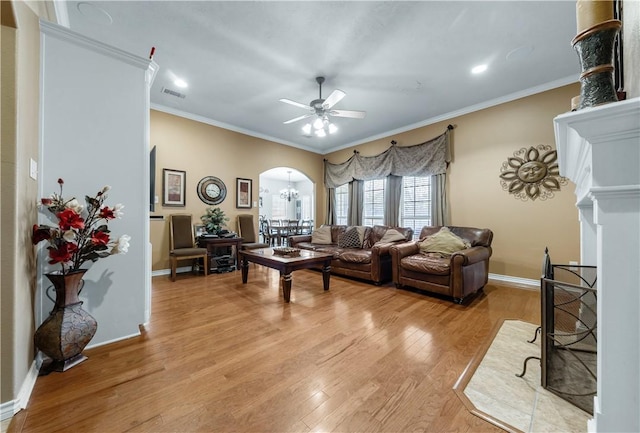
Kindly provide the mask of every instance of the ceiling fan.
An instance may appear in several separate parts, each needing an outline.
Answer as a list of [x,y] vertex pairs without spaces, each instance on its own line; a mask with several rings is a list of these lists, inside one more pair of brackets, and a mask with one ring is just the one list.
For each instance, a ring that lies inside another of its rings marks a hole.
[[331,108],[347,95],[343,91],[336,89],[325,99],[322,98],[322,85],[326,78],[320,76],[315,78],[319,86],[319,95],[318,99],[313,100],[307,105],[286,98],[280,99],[280,101],[309,111],[309,113],[297,117],[283,122],[285,124],[293,123],[308,118],[315,117],[314,121],[308,123],[302,128],[305,136],[311,136],[312,130],[318,137],[324,137],[328,133],[332,134],[337,131],[337,127],[329,121],[329,116],[361,119],[365,117],[366,112],[362,111],[346,110],[336,110]]

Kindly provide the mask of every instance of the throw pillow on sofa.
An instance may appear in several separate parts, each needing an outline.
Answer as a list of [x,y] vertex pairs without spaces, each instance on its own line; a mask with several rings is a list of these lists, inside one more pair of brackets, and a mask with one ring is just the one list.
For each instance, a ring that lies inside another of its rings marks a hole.
[[388,243],[406,240],[405,236],[397,230],[393,229],[388,229],[380,240],[376,244]]
[[359,231],[357,227],[351,227],[338,237],[338,248],[362,248],[362,242]]
[[313,230],[311,242],[315,244],[323,244],[327,245],[332,243],[331,234],[331,227],[324,225],[314,231]]
[[442,227],[440,231],[432,235],[428,236],[421,241],[419,243],[420,252],[425,254],[434,253],[440,254],[443,257],[448,257],[454,252],[469,248],[470,244],[452,232],[446,227]]

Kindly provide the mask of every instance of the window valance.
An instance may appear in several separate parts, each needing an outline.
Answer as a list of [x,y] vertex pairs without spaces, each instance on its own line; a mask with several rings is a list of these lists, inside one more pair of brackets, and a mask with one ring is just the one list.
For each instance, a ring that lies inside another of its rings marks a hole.
[[334,188],[355,180],[367,180],[384,178],[389,175],[404,176],[428,176],[446,173],[447,165],[450,161],[449,141],[451,126],[445,133],[426,142],[415,145],[401,147],[393,145],[383,153],[373,156],[362,156],[357,152],[346,161],[340,164],[334,164],[325,160],[325,187]]

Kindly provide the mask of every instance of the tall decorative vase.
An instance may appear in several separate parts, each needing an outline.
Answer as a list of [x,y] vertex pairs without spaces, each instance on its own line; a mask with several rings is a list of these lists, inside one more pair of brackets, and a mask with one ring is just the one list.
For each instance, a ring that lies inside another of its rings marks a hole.
[[97,329],[97,322],[89,313],[84,310],[78,296],[84,284],[83,277],[86,271],[82,269],[65,274],[59,273],[44,274],[52,282],[56,295],[55,299],[50,297],[48,288],[46,293],[55,303],[54,307],[50,314],[35,332],[34,339],[35,346],[53,361],[43,370],[45,374],[51,371],[65,371],[88,358],[81,353],[93,337]]
[[579,57],[582,71],[580,78],[581,87],[579,109],[618,101],[613,76],[614,69],[613,62],[613,51],[615,38],[621,27],[621,22],[617,20],[608,20],[599,23],[582,31],[573,39],[572,44]]

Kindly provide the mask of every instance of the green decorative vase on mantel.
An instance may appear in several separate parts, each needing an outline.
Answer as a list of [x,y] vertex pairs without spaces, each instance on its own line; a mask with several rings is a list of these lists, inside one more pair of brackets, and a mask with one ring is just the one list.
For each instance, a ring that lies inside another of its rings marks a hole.
[[[87,269],[81,269],[64,274],[60,272],[44,274],[54,286],[48,288],[45,293],[55,304],[49,315],[36,331],[34,337],[35,346],[53,361],[42,368],[41,375],[54,371],[65,371],[88,358],[81,353],[97,331],[97,321],[87,312],[82,307],[83,302],[79,300],[78,296],[84,284],[83,277]],[[49,291],[52,287],[55,291],[55,299],[50,296]]]

